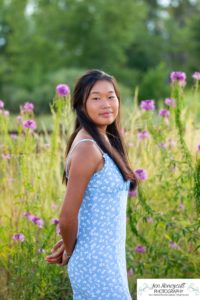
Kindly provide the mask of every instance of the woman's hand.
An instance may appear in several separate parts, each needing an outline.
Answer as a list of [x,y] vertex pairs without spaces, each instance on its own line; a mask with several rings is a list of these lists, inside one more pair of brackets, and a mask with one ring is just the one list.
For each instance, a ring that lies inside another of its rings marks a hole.
[[60,264],[58,265],[62,264],[63,260],[63,254],[65,247],[64,249],[64,244],[62,239],[58,241],[54,246],[51,251],[52,253],[52,254],[45,257],[45,259],[48,263],[53,264]]
[[59,263],[60,266],[64,266],[64,265],[68,264],[70,257],[68,256],[67,255],[66,251],[64,251],[62,256],[62,260],[61,263]]

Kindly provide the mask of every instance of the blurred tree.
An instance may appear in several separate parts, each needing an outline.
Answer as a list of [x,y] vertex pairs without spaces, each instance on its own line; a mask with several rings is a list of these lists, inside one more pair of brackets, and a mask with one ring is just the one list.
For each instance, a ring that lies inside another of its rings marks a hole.
[[199,13],[194,16],[188,21],[189,35],[188,33],[189,39],[188,38],[189,45],[188,52],[190,70],[191,72],[200,70],[200,55],[199,57],[200,51],[200,8],[199,8],[198,12]]
[[187,24],[189,19],[194,15],[196,15],[197,11],[197,4],[195,1],[183,0],[176,1],[172,0],[166,10],[168,12],[168,16],[165,20],[165,28],[166,36],[165,40],[166,50],[166,59],[169,65],[173,69],[180,69],[187,72],[189,68],[188,63],[189,65],[189,56],[190,54],[188,50],[189,48],[189,42],[190,38],[188,34],[188,28]]
[[[165,80],[159,80],[159,88],[153,89],[151,86],[162,69],[165,75],[168,70],[178,69],[188,72],[199,65],[198,55],[199,51],[199,1],[185,0],[171,0],[168,6],[162,0],[109,0],[55,0],[0,0],[0,97],[8,100],[8,108],[14,107],[17,103],[34,100],[38,102],[40,111],[48,111],[49,102],[54,92],[54,84],[59,80],[65,82],[70,81],[76,73],[89,68],[100,68],[112,74],[125,85],[134,90],[136,84],[147,90],[142,95],[144,96],[150,93],[153,98],[162,93],[166,94]],[[161,68],[163,60],[166,64]]]

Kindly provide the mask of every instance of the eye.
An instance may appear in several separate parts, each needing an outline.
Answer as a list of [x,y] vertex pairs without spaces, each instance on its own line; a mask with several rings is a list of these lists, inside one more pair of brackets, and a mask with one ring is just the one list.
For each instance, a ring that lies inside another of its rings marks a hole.
[[96,97],[92,98],[92,100],[100,100],[100,98],[99,97]]
[[115,96],[109,96],[109,99],[115,99]]

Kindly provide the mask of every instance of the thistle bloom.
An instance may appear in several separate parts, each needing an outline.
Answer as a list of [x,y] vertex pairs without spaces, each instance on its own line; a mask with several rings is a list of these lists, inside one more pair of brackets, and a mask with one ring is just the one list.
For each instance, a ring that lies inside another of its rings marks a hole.
[[26,128],[36,129],[37,126],[35,121],[30,119],[31,120],[27,120],[23,122],[23,127]]
[[22,241],[22,243],[25,239],[25,236],[21,233],[19,233],[12,236],[12,238],[13,240],[18,241]]
[[128,194],[129,197],[136,197],[137,195],[137,191],[129,191]]
[[169,106],[175,107],[175,99],[171,98],[166,98],[164,101],[165,104]]
[[137,132],[139,133],[137,134],[139,139],[142,140],[149,138],[149,136],[150,136],[148,131],[144,130],[144,131]]
[[159,146],[160,147],[166,149],[167,148],[167,144],[162,142],[158,144]]
[[70,93],[70,89],[68,85],[64,84],[60,84],[56,86],[56,91],[58,95],[62,97],[62,96],[66,96]]
[[26,102],[21,108],[22,112],[24,113],[29,112],[33,112],[34,108],[34,104],[29,102]]
[[51,222],[53,222],[51,223],[56,225],[59,224],[59,219],[55,218],[52,218]]
[[11,155],[9,154],[2,154],[2,158],[5,160],[12,158],[11,157]]
[[169,243],[169,247],[173,249],[179,249],[179,247],[174,241],[170,241]]
[[0,101],[0,109],[3,109],[4,107],[4,103],[1,99]]
[[3,113],[4,116],[9,116],[10,114],[11,113],[7,110],[4,110]]
[[148,180],[148,175],[146,171],[147,170],[142,169],[139,169],[135,170],[135,175],[137,176],[138,180],[145,181],[147,178]]
[[25,217],[29,217],[27,216],[32,215],[28,212],[23,212],[23,214],[21,214]]
[[23,119],[22,116],[18,115],[16,118],[17,122],[21,124],[23,123]]
[[200,79],[200,72],[194,72],[192,76],[193,78],[199,81]]
[[35,224],[38,225],[39,228],[42,228],[44,224],[44,221],[40,218],[36,216],[32,215],[29,215],[28,218],[30,220]]
[[161,109],[159,112],[159,115],[163,117],[168,118],[170,114],[169,110],[165,109]]
[[52,209],[55,209],[59,206],[55,203],[52,203],[51,206]]
[[145,253],[146,251],[146,247],[141,245],[137,245],[135,248],[135,251],[138,253]]
[[151,217],[147,217],[146,219],[148,223],[152,223],[153,222],[153,218]]
[[170,77],[172,83],[174,82],[178,82],[180,86],[185,86],[186,82],[186,74],[183,72],[177,71],[173,71],[175,72],[171,72]]
[[128,278],[129,277],[134,275],[134,272],[132,268],[130,268],[127,273],[128,274]]
[[18,135],[17,137],[17,134],[10,134],[10,136],[13,140],[17,139]]
[[176,145],[176,141],[170,138],[168,139],[169,145],[170,147],[174,147]]
[[35,224],[38,225],[39,228],[42,228],[44,224],[44,221],[40,218],[36,216],[31,214],[28,212],[24,212],[23,215],[24,217],[28,217],[26,218],[31,221]]
[[148,110],[146,111],[150,110],[154,110],[155,108],[155,104],[154,100],[142,100],[140,104],[140,108],[144,110]]

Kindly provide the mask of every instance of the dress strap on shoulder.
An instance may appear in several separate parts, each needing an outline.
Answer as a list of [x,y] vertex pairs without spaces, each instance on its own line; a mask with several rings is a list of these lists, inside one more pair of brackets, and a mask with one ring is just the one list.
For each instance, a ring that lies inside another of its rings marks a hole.
[[66,162],[66,177],[68,177],[68,162],[71,155],[75,148],[79,143],[87,141],[91,141],[95,143],[98,147],[102,154],[104,155],[104,152],[103,151],[94,139],[84,138],[86,139],[82,139],[76,142],[73,146],[71,150],[69,151]]

